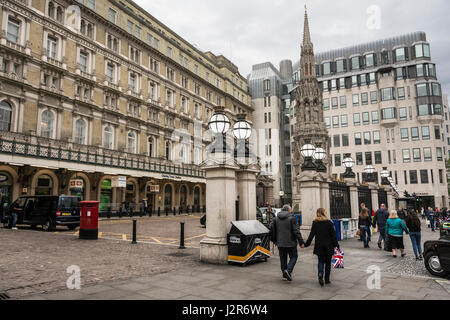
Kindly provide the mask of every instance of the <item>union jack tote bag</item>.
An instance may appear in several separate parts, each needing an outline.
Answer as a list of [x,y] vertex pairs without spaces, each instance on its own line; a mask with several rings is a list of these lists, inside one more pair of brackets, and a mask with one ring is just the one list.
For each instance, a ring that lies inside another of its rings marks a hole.
[[335,247],[334,254],[332,260],[332,262],[333,268],[338,269],[344,269],[344,254],[343,250],[336,248]]

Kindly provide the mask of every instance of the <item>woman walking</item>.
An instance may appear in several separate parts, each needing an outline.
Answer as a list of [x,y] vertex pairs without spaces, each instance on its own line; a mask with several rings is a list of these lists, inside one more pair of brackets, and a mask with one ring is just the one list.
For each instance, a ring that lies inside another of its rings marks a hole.
[[339,245],[333,223],[328,219],[326,211],[323,207],[317,210],[316,217],[313,222],[310,234],[305,246],[306,247],[310,246],[315,237],[314,254],[318,256],[318,277],[319,283],[322,287],[324,284],[324,275],[325,277],[325,284],[330,284],[331,261],[335,248],[339,248]]
[[421,242],[421,223],[415,211],[411,210],[410,214],[407,216],[406,221],[406,225],[409,231],[409,234],[413,248],[414,253],[416,258],[416,260],[423,260]]
[[402,219],[399,218],[396,210],[392,210],[386,224],[386,234],[389,238],[390,243],[392,248],[393,257],[396,258],[397,256],[397,250],[400,250],[402,258],[407,254],[404,252],[403,233],[409,234],[405,224]]
[[364,244],[364,248],[369,248],[370,232],[370,228],[372,224],[372,220],[370,215],[369,217],[368,209],[367,208],[363,208],[360,214],[358,223],[358,227],[361,233],[361,236],[363,240]]

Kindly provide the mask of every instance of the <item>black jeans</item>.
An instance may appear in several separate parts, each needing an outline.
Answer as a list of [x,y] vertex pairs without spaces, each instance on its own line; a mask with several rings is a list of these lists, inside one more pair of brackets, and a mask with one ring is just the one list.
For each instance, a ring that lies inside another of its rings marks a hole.
[[[291,275],[296,264],[298,258],[298,254],[297,247],[285,248],[278,247],[280,259],[282,273],[286,269]],[[288,261],[288,255],[289,257],[289,264]]]
[[[325,275],[325,280],[326,282],[330,281],[331,266],[332,256],[333,255],[328,255],[326,256],[318,256],[318,274],[321,275]],[[325,274],[324,272],[325,270]]]

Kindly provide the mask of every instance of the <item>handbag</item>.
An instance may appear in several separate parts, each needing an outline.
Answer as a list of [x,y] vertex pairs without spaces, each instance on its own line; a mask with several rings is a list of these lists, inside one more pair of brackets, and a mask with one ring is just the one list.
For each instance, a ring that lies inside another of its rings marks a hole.
[[384,251],[391,252],[392,250],[391,238],[390,237],[388,234],[386,234],[384,244]]
[[356,233],[356,234],[359,238],[361,235],[361,229],[358,229]]
[[343,250],[336,248],[335,248],[333,257],[332,258],[332,262],[333,268],[338,269],[344,269],[344,254]]

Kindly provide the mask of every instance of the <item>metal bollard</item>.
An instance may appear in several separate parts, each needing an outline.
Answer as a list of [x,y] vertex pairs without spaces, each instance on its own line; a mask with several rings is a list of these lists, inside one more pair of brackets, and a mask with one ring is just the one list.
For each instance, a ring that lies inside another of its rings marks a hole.
[[152,216],[153,207],[151,205],[149,208],[149,217],[153,217]]
[[137,244],[137,238],[136,240],[137,236],[136,238],[137,229],[136,226],[137,228],[137,220],[135,219],[133,219],[133,234],[132,238],[133,236],[132,244]]
[[159,206],[158,209],[157,214],[159,218],[161,212],[161,208]]
[[169,208],[167,207],[165,207],[165,212],[166,216],[168,216],[169,210]]
[[186,249],[184,245],[184,228],[185,222],[181,221],[183,222],[180,222],[180,228],[181,226],[180,235],[180,244],[179,249]]
[[173,210],[173,214],[175,217],[176,213],[176,207],[174,207]]
[[182,213],[182,206],[180,206],[178,211],[180,216]]

